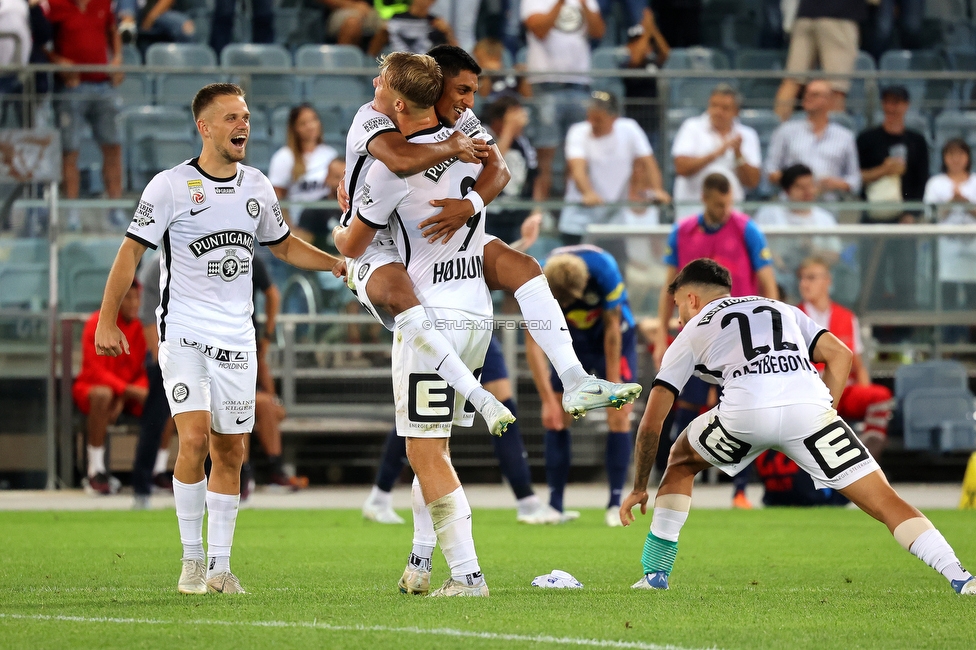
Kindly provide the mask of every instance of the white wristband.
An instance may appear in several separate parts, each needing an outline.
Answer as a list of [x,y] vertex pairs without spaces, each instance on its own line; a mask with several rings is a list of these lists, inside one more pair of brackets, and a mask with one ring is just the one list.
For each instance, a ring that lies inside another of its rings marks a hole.
[[464,198],[470,201],[474,208],[474,215],[478,215],[486,207],[483,198],[473,189],[466,194]]

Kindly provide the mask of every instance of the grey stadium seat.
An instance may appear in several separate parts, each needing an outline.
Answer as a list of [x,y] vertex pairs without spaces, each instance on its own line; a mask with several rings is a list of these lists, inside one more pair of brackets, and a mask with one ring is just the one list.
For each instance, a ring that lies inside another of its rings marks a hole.
[[[156,43],[149,47],[146,54],[146,64],[152,66],[171,66],[193,69],[217,67],[217,57],[208,45],[184,43]],[[156,76],[156,103],[162,105],[175,105],[188,107],[197,91],[205,85],[222,80],[212,74],[188,73],[186,74],[160,74]]]
[[[292,68],[291,54],[283,46],[271,44],[252,44],[232,43],[224,48],[219,57],[222,67],[241,67],[254,69],[246,83],[249,105],[271,107],[298,104],[301,100],[301,93],[299,85],[293,74],[262,74],[258,71],[262,68]],[[241,77],[235,77],[240,84],[246,81]]]
[[152,177],[158,172],[172,167],[189,158],[196,156],[199,152],[198,137],[192,127],[194,123],[189,110],[163,106],[147,106],[124,112],[126,140],[125,150],[130,186],[133,190],[141,191]]
[[974,428],[974,396],[965,388],[919,388],[910,392],[905,399],[904,414],[905,448],[911,450],[937,450],[941,452],[958,451],[970,451],[976,448],[976,428]]
[[[307,101],[317,105],[339,105],[346,109],[357,108],[370,99],[372,79],[364,76],[333,74],[319,74],[304,77],[305,95]],[[297,50],[295,57],[297,67],[325,71],[337,69],[361,69],[370,67],[363,53],[359,48],[349,45],[304,45]]]

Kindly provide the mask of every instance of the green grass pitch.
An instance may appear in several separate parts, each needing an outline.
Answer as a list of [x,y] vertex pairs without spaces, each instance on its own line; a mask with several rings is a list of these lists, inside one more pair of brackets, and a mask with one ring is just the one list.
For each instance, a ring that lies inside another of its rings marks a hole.
[[[902,550],[880,524],[855,510],[815,510],[693,511],[682,535],[670,592],[631,591],[630,586],[642,574],[639,559],[650,516],[627,529],[608,529],[601,511],[584,511],[581,520],[562,526],[536,527],[516,525],[513,510],[475,510],[474,537],[492,596],[487,599],[427,599],[399,594],[396,585],[411,545],[412,527],[366,523],[356,511],[242,511],[231,566],[251,593],[245,596],[180,596],[175,589],[181,555],[174,511],[38,513],[0,513],[0,648],[394,648],[554,648],[558,647],[677,648],[972,648],[976,643],[976,599],[958,597],[942,577]],[[928,513],[964,561],[976,565],[976,511],[936,511]],[[531,578],[557,568],[571,572],[586,586],[580,592],[531,588]],[[438,586],[448,575],[439,550],[434,557],[434,581]]]

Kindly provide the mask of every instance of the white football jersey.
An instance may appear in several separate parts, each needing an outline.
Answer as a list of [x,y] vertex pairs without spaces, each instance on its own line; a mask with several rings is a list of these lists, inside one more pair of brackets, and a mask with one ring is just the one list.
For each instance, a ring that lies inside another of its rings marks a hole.
[[[389,117],[373,108],[371,103],[365,103],[357,112],[347,134],[346,145],[346,190],[350,199],[350,209],[342,216],[341,225],[347,226],[360,205],[362,192],[362,183],[370,167],[376,159],[369,154],[368,146],[372,139],[384,133],[398,130],[393,122]],[[453,127],[453,131],[460,131],[472,138],[481,139],[493,144],[494,142],[472,110],[468,109],[460,117]]]
[[723,387],[720,409],[726,411],[746,410],[800,403],[815,403],[830,406],[833,399],[809,357],[821,334],[827,331],[795,307],[775,300],[754,296],[732,298],[726,297],[708,303],[681,331],[666,352],[654,385],[663,385],[677,394],[692,375]]
[[256,243],[273,246],[289,237],[274,190],[269,180],[258,169],[240,164],[236,175],[226,178],[215,178],[202,171],[194,158],[155,176],[146,186],[126,236],[152,249],[162,244],[160,259],[160,306],[155,310],[160,341],[181,338],[230,350],[255,350],[255,337],[251,317],[253,311],[251,265]]
[[[491,318],[493,313],[491,297],[484,279],[483,269],[485,237],[484,210],[469,219],[467,226],[458,231],[450,243],[429,243],[418,226],[423,221],[438,212],[441,208],[432,207],[429,201],[442,198],[462,198],[473,186],[484,165],[465,163],[453,158],[421,173],[406,177],[395,176],[380,161],[373,164],[364,178],[358,218],[371,227],[378,229],[389,228],[420,302],[427,308],[444,308],[468,312],[478,318]],[[451,136],[452,130],[438,126],[411,135],[408,139],[418,143],[442,141]]]

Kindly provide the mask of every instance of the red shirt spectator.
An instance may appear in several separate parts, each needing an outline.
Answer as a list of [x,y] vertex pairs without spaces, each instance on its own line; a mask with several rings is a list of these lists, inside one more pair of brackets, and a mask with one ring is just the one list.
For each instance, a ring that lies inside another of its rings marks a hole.
[[[93,386],[103,385],[110,387],[116,396],[123,394],[127,386],[133,385],[148,389],[148,381],[145,365],[145,359],[147,348],[143,332],[142,323],[136,318],[126,321],[120,314],[117,324],[129,343],[130,352],[116,357],[97,355],[95,349],[95,333],[99,314],[96,310],[85,323],[82,338],[82,368],[73,385],[73,396],[76,404],[83,413],[87,414],[90,406],[88,396],[89,392]],[[137,416],[141,413],[141,404],[128,403],[125,408]]]
[[[54,56],[52,60],[56,63],[97,64],[105,64],[109,63],[107,53],[111,43],[114,55],[113,64],[121,61],[121,50],[115,47],[116,20],[112,7],[111,0],[49,0],[48,19],[52,26],[54,35]],[[80,81],[100,82],[107,81],[110,77],[104,73],[81,73]]]

